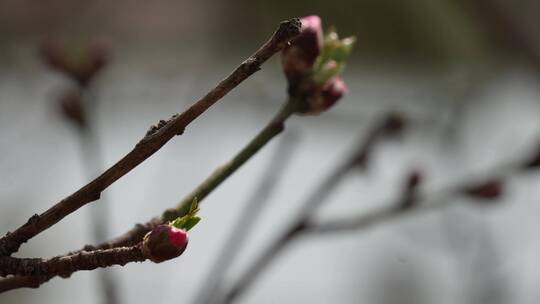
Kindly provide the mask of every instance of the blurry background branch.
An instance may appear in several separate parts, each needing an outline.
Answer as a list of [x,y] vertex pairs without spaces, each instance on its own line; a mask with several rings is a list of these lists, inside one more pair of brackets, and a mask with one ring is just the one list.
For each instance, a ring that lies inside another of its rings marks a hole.
[[[56,102],[60,112],[65,120],[73,124],[78,136],[77,140],[80,144],[81,162],[86,172],[85,178],[90,180],[101,172],[105,166],[101,144],[96,128],[98,118],[97,113],[98,101],[96,83],[96,77],[110,60],[110,51],[104,43],[94,41],[86,42],[86,45],[77,47],[68,45],[52,40],[46,40],[42,45],[40,50],[44,61],[52,69],[56,70],[75,84],[75,88],[71,88],[66,84]],[[90,228],[92,232],[93,242],[99,242],[108,238],[110,234],[110,208],[109,203],[104,196],[100,196],[100,204],[93,205],[90,209]],[[114,277],[112,272],[105,270],[98,270],[96,278],[102,295],[102,303],[109,304],[120,304],[120,297],[118,291],[119,279]],[[33,282],[45,283],[45,278],[54,277],[48,274]],[[27,283],[32,281],[27,280],[22,282]]]
[[234,283],[232,287],[219,297],[218,303],[234,303],[241,294],[253,284],[259,275],[282,250],[286,248],[289,243],[305,230],[309,228],[309,223],[312,217],[315,213],[331,194],[336,187],[343,179],[355,170],[359,169],[363,171],[366,167],[372,150],[380,140],[400,134],[405,126],[405,119],[399,114],[393,113],[376,122],[375,126],[370,130],[365,138],[361,139],[357,148],[330,173],[308,198],[304,202],[301,207],[299,213],[291,223],[284,229],[282,234],[275,240],[269,244],[249,267],[245,273]]
[[216,300],[215,297],[220,294],[223,287],[223,279],[234,260],[237,256],[261,214],[265,206],[272,194],[291,158],[292,153],[298,143],[298,135],[290,132],[284,135],[274,153],[273,157],[268,163],[268,167],[250,196],[244,204],[244,208],[239,216],[224,245],[217,257],[200,287],[195,299],[196,304],[210,303]]
[[[407,214],[436,209],[455,202],[458,197],[465,196],[480,204],[491,205],[493,201],[503,194],[504,181],[517,173],[523,173],[539,167],[540,163],[540,150],[534,151],[531,156],[523,159],[513,160],[485,172],[480,176],[472,178],[466,178],[455,185],[451,185],[432,194],[419,195],[417,188],[420,182],[420,175],[417,171],[411,173],[405,178],[404,189],[400,197],[388,207],[352,216],[315,222],[311,217],[319,205],[324,202],[333,189],[350,170],[355,168],[357,164],[354,160],[358,160],[365,147],[361,146],[359,150],[353,152],[349,160],[338,167],[334,173],[327,176],[325,182],[316,189],[306,202],[302,212],[283,233],[266,248],[233,284],[222,299],[223,303],[234,303],[253,284],[257,278],[281,252],[300,236],[304,235],[313,236],[356,231],[384,223]],[[378,133],[386,128],[377,128],[369,134]],[[380,204],[386,206],[389,204]]]

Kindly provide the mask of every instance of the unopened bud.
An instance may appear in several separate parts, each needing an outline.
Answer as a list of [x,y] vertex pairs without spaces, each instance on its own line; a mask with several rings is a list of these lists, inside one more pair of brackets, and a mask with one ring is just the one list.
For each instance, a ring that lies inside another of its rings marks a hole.
[[344,63],[351,52],[354,45],[356,41],[356,37],[348,37],[341,40],[333,27],[325,37],[323,46],[321,54],[317,60],[317,64],[319,67],[324,65],[327,62],[332,60],[337,62],[341,64]]
[[312,67],[320,53],[323,45],[323,31],[320,17],[313,15],[301,18],[300,20],[302,24],[300,34],[290,42],[290,45],[283,49],[281,58],[283,68],[289,82],[296,82],[311,71]]
[[87,85],[106,64],[109,59],[108,47],[103,43],[99,42],[95,42],[83,47],[69,47],[56,41],[48,40],[41,44],[41,53],[44,60],[50,67],[66,75],[74,80],[82,86]]
[[63,51],[62,47],[58,42],[53,40],[47,39],[41,43],[39,50],[42,58],[45,63],[51,68],[60,71],[64,72],[66,69],[65,55]]
[[327,82],[323,87],[322,94],[323,97],[322,110],[326,110],[335,104],[342,96],[348,92],[348,88],[342,78],[336,77]]
[[490,200],[497,199],[503,194],[504,190],[503,188],[504,186],[503,180],[495,179],[495,180],[491,180],[481,184],[472,186],[464,189],[463,193],[473,198],[479,199]]
[[422,174],[418,171],[414,171],[412,172],[411,172],[407,180],[406,186],[405,187],[408,191],[412,190],[417,189],[422,180]]
[[307,109],[301,113],[306,114],[318,114],[329,109],[331,107],[345,94],[349,91],[344,81],[339,77],[334,77],[325,83],[317,94],[308,99],[307,100]]
[[325,83],[332,78],[336,76],[342,71],[343,67],[343,65],[334,60],[331,60],[327,62],[313,75],[313,80],[317,83],[323,84]]
[[144,255],[152,261],[158,263],[180,256],[186,248],[188,243],[188,234],[186,230],[177,228],[170,225],[163,224],[156,227],[144,236],[142,248]]
[[86,123],[86,118],[85,113],[82,102],[82,98],[79,92],[67,92],[58,100],[61,112],[65,118],[73,122],[80,127],[85,127]]
[[351,51],[356,39],[352,37],[341,39],[333,29],[325,36],[323,35],[322,24],[320,17],[313,15],[301,18],[301,32],[282,52],[282,65],[288,81],[288,92],[292,102],[296,102],[295,109],[296,113],[307,114],[318,114],[330,108],[347,92],[347,87],[339,75],[343,71],[347,58]]

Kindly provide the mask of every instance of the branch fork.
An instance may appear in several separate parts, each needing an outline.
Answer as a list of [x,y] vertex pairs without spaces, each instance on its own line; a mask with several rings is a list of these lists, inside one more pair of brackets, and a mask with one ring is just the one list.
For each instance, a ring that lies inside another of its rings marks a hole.
[[0,276],[16,275],[0,280],[0,292],[21,287],[36,287],[57,275],[65,276],[79,270],[87,270],[114,265],[122,265],[129,262],[139,262],[150,258],[141,251],[141,243],[145,235],[151,230],[168,221],[186,214],[194,197],[202,199],[250,158],[272,138],[283,130],[283,121],[293,113],[289,108],[276,116],[277,121],[272,121],[256,139],[252,142],[217,174],[211,176],[176,208],[164,212],[163,216],[152,219],[146,223],[138,225],[120,237],[96,246],[87,245],[82,249],[71,253],[46,260],[42,259],[22,259],[10,257],[18,251],[21,245],[57,223],[65,217],[87,204],[99,199],[102,192],[119,179],[128,173],[156,152],[176,135],[182,134],[187,126],[238,85],[260,69],[261,65],[273,55],[288,45],[289,41],[300,33],[301,24],[299,19],[294,18],[280,23],[279,27],[269,40],[215,87],[183,113],[174,115],[168,120],[163,120],[151,127],[142,140],[127,154],[115,164],[96,178],[43,213],[34,215],[23,225],[0,238]]

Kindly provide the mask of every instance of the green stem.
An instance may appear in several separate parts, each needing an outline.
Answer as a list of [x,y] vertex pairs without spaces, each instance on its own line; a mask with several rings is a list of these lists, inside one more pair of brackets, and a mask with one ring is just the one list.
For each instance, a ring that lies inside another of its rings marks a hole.
[[180,216],[186,215],[194,198],[201,201],[247,161],[254,155],[273,138],[279,134],[284,130],[284,123],[295,111],[297,103],[289,100],[282,107],[274,117],[262,131],[253,139],[236,155],[229,161],[215,170],[212,174],[197,187],[178,204],[175,210],[169,210],[162,214],[163,221],[171,221]]

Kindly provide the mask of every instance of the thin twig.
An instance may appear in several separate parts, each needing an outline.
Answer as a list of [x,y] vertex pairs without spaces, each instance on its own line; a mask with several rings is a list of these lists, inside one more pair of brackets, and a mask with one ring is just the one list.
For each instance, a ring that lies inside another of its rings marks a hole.
[[[394,202],[388,207],[373,211],[367,214],[360,214],[338,219],[329,220],[319,223],[310,223],[308,228],[305,232],[312,234],[330,234],[340,232],[353,231],[370,227],[406,214],[430,211],[444,207],[455,202],[455,198],[464,196],[474,198],[483,201],[490,201],[496,198],[495,196],[484,196],[483,194],[477,195],[469,190],[473,188],[483,191],[487,191],[495,183],[501,183],[504,179],[520,171],[513,167],[505,165],[500,168],[494,169],[487,173],[484,182],[477,179],[470,179],[434,192],[417,197],[414,204],[409,205],[405,208],[399,204],[402,199],[401,197],[397,204]],[[498,193],[497,197],[501,194],[499,189]],[[380,204],[387,206],[389,204]]]
[[[82,162],[85,166],[87,174],[87,178],[91,179],[95,174],[100,172],[104,168],[104,164],[100,142],[94,125],[96,121],[95,112],[98,100],[93,94],[92,86],[85,85],[80,87],[80,93],[83,109],[86,116],[86,123],[79,128],[80,133],[79,140],[81,147]],[[106,197],[101,196],[100,203],[92,205],[90,216],[91,229],[93,234],[93,238],[95,242],[106,240],[110,232],[110,206]],[[115,277],[113,272],[107,269],[101,269],[96,274],[96,278],[99,290],[102,295],[102,303],[107,304],[121,304],[120,297],[118,290],[118,278]]]
[[86,245],[85,250],[105,249],[123,246],[130,246],[140,241],[144,235],[154,227],[165,222],[170,221],[180,216],[185,215],[194,199],[196,199],[201,202],[224,181],[252,157],[263,147],[284,130],[284,123],[296,110],[297,103],[289,99],[281,108],[271,121],[239,152],[230,160],[218,168],[189,194],[182,200],[178,204],[176,208],[169,209],[164,212],[161,217],[156,217],[144,224],[138,224],[132,229],[121,236],[111,241],[95,246]]
[[524,14],[526,9],[514,2],[510,2],[491,0],[477,0],[475,1],[462,1],[464,6],[469,8],[477,19],[484,22],[487,27],[491,27],[493,38],[497,39],[496,43],[504,43],[503,48],[511,48],[516,51],[521,55],[525,55],[526,59],[530,61],[538,71],[540,68],[540,40],[537,38],[539,33],[537,23],[533,21],[538,16],[537,10],[532,10],[530,14]]
[[[66,216],[88,203],[99,199],[101,193],[113,183],[136,167],[152,155],[175,136],[183,133],[187,125],[198,117],[235,87],[254,73],[260,69],[261,64],[281,49],[293,38],[299,34],[301,25],[299,20],[295,18],[281,23],[279,28],[270,39],[253,55],[245,61],[232,73],[201,99],[180,115],[176,115],[164,123],[150,130],[144,138],[137,144],[135,148],[114,165],[88,184],[41,214],[32,216],[27,222],[12,233],[8,233],[0,239],[0,255],[8,256],[17,251],[21,245],[30,239],[58,222]],[[205,190],[199,194],[206,195]]]
[[271,194],[290,159],[296,143],[295,136],[283,136],[272,158],[268,163],[268,167],[259,183],[246,202],[239,218],[229,235],[223,247],[217,255],[217,259],[215,260],[201,286],[194,302],[197,303],[207,303],[212,301],[221,288],[223,278],[229,268],[248,237]]
[[359,168],[365,170],[370,153],[376,143],[385,136],[393,135],[402,130],[404,123],[402,116],[391,114],[380,122],[377,123],[374,128],[370,130],[366,138],[360,141],[361,143],[351,154],[348,158],[341,163],[316,187],[314,192],[303,203],[299,213],[288,227],[284,231],[255,261],[230,289],[223,295],[222,299],[223,303],[232,303],[246,290],[253,284],[258,276],[275,257],[295,238],[306,228],[313,215],[316,211],[326,200],[340,182],[354,170]]
[[212,174],[181,201],[178,204],[174,212],[169,211],[163,215],[164,220],[171,220],[186,213],[190,206],[191,202],[195,199],[202,200],[226,179],[254,155],[273,138],[284,130],[284,123],[292,114],[296,112],[297,102],[293,100],[288,100],[282,107],[266,127],[245,147],[235,156],[228,162],[217,169]]

